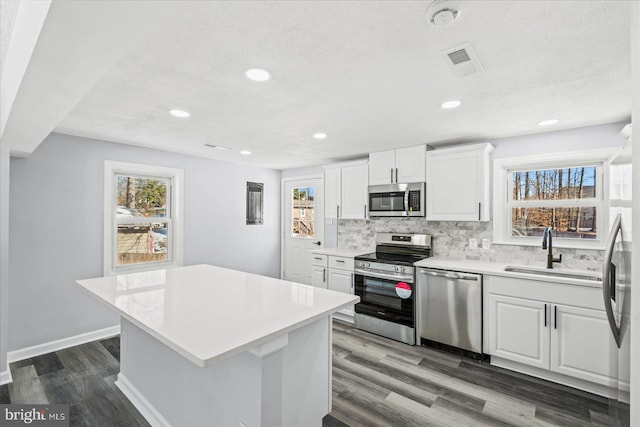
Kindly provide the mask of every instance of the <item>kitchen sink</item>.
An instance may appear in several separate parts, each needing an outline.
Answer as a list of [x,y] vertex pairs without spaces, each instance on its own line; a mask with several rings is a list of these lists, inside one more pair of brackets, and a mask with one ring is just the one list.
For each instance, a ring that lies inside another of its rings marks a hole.
[[548,269],[520,266],[506,266],[503,271],[508,272],[547,276],[554,277],[563,278],[584,280],[601,282],[602,280],[596,273],[585,271],[568,271]]

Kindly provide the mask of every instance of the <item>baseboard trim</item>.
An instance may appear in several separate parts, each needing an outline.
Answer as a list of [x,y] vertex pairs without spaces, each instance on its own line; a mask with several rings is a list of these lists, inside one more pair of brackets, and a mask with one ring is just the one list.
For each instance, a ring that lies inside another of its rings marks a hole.
[[126,377],[120,373],[117,378],[115,384],[129,400],[133,405],[150,424],[154,427],[158,426],[161,427],[171,427],[171,425],[162,415]]
[[7,353],[7,362],[11,363],[29,358],[38,356],[93,341],[112,337],[120,333],[120,325],[114,326],[77,335],[21,349],[13,351]]
[[2,385],[7,384],[12,382],[12,376],[7,363],[7,370],[3,371],[0,372],[0,385]]

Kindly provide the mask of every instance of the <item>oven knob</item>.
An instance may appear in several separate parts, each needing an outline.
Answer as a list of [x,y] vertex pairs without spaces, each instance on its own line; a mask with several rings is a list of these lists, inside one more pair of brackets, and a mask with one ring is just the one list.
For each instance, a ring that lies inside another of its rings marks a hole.
[[397,266],[395,266],[395,271],[397,272],[401,272],[401,267]]

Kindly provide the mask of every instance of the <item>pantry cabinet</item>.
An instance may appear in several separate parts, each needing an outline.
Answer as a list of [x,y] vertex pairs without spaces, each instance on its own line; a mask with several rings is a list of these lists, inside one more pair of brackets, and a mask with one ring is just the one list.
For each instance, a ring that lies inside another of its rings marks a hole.
[[426,214],[427,220],[448,221],[490,221],[490,155],[493,150],[493,145],[485,143],[438,149],[426,152],[426,191],[427,207]]
[[426,168],[425,159],[426,145],[420,145],[411,147],[372,153],[369,156],[369,185],[380,185],[396,183],[425,182],[426,178]]

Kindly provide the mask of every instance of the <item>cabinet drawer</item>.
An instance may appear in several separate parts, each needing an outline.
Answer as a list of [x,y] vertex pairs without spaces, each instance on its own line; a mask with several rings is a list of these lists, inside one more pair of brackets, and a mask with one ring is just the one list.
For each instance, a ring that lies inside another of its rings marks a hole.
[[327,267],[328,264],[327,259],[327,255],[317,254],[313,254],[311,255],[312,261],[312,265],[314,266]]
[[329,268],[341,269],[344,270],[353,271],[354,267],[354,259],[349,257],[329,256],[328,263]]

